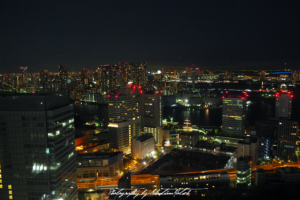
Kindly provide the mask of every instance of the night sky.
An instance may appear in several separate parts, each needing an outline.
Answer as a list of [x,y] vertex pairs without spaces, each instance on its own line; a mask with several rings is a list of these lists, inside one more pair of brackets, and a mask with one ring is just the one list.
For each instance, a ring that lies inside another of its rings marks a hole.
[[255,1],[246,0],[230,1],[201,0],[193,1],[162,0],[158,1],[150,0],[132,1],[128,0],[116,1],[93,0],[85,1],[31,1],[27,0],[17,1],[11,0],[7,1],[1,0],[0,5],[0,73],[7,72],[18,72],[19,66],[28,66],[30,72],[36,72],[40,69],[47,69],[53,72],[58,72],[58,64],[67,65],[69,71],[78,71],[83,67],[94,70],[102,64],[115,64],[121,62],[147,62],[150,69],[157,69],[163,67],[180,69],[195,64],[202,69],[267,69],[300,68],[300,14],[299,9],[300,1],[269,1],[265,0]]

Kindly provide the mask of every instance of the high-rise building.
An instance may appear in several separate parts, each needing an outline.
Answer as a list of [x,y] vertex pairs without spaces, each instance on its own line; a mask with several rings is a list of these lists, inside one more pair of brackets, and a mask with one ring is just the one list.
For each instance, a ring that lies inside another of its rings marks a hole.
[[237,157],[250,156],[252,157],[252,161],[254,165],[256,165],[258,160],[258,138],[252,137],[254,138],[248,138],[243,141],[240,140],[238,143],[237,150]]
[[237,179],[236,177],[237,182],[237,186],[240,187],[244,187],[251,186],[252,167],[252,160],[251,156],[242,156],[237,158],[237,174],[236,172]]
[[278,143],[277,154],[279,158],[287,160],[296,161],[297,161],[297,155],[300,149],[299,148],[299,135],[298,130],[299,132],[299,126],[297,121],[284,120],[280,120],[279,122],[278,131]]
[[292,94],[289,92],[279,92],[275,94],[276,101],[275,110],[275,117],[279,117],[278,118],[282,117],[290,119],[291,118],[292,108],[292,100],[293,94]]
[[146,63],[129,63],[125,62],[127,63],[120,63],[120,87],[122,88],[126,87],[128,83],[132,83],[133,85],[145,87],[147,83],[147,68]]
[[88,69],[84,68],[82,68],[81,73],[81,83],[84,84],[85,83],[85,79],[88,78]]
[[163,146],[163,131],[162,118],[163,114],[162,103],[162,91],[145,91],[141,96],[141,100],[142,126],[142,130],[144,130],[144,133],[150,133],[153,135],[158,146]]
[[68,75],[67,70],[67,66],[60,65],[58,66],[59,70],[59,75],[60,81],[62,85],[66,84]]
[[27,73],[28,67],[20,67],[20,68],[22,71],[22,84],[25,85],[27,84]]
[[121,89],[115,94],[109,94],[108,97],[109,124],[108,127],[109,133],[105,139],[110,143],[110,147],[123,151],[124,154],[129,154],[131,151],[131,139],[136,136],[140,136],[141,128],[141,123],[140,94],[141,90],[135,89]]
[[0,98],[0,169],[0,199],[43,199],[75,199],[77,195],[76,170],[75,141],[74,126],[74,110],[73,105],[69,104],[69,99],[67,93],[57,94],[17,94],[2,94]]
[[226,94],[226,95],[221,98],[223,98],[222,119],[222,129],[223,133],[229,134],[233,136],[239,136],[244,135],[245,125],[246,104],[246,97],[243,96],[245,95],[230,95]]

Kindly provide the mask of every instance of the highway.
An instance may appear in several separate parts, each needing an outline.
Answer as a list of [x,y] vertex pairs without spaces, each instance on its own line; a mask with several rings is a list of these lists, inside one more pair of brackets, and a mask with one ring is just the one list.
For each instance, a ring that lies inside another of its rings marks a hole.
[[[97,181],[85,182],[79,182],[77,183],[78,187],[78,189],[101,188],[108,188],[112,189],[117,187],[118,183],[118,181],[121,177],[122,176],[118,176],[114,177],[98,177]],[[149,185],[159,184],[159,175],[143,174],[139,174],[141,175],[131,175],[131,183],[133,186],[144,185],[144,186]],[[300,162],[294,162],[292,163],[276,164],[272,164],[253,166],[252,169],[252,173],[253,171],[252,178],[254,174],[254,172],[258,169],[263,169],[267,171],[274,171],[276,168],[281,167],[295,167],[300,168]],[[197,171],[191,172],[175,173],[179,175],[182,174],[208,173],[227,172],[230,174],[230,179],[235,179],[236,177],[236,169],[214,169],[216,170],[211,170]]]

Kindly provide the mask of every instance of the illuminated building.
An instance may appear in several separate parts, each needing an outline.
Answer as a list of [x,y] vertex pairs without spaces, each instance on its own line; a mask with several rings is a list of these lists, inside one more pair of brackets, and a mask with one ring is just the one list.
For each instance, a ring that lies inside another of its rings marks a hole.
[[224,188],[229,187],[230,183],[230,178],[228,173],[226,172],[220,172],[218,173],[191,173],[187,174],[169,175],[161,175],[160,178],[160,189],[165,189],[169,188],[169,189],[190,188]]
[[138,137],[133,137],[132,139],[131,150],[131,154],[133,158],[138,159],[145,159],[147,155],[151,156],[154,152],[156,148],[156,147],[153,135],[151,134],[145,134]]
[[246,156],[251,156],[252,158],[252,162],[253,162],[255,166],[258,160],[258,138],[248,138],[243,141],[240,140],[238,143],[237,150],[237,157]]
[[222,119],[222,132],[228,134],[235,136],[237,136],[244,135],[245,125],[246,104],[246,99],[243,94],[239,96],[237,95],[230,95],[224,94],[226,95],[221,98],[223,98]]
[[44,199],[75,199],[77,195],[76,172],[76,166],[74,124],[74,109],[72,104],[69,104],[69,99],[67,93],[55,94],[6,94],[2,93],[0,100],[0,122],[1,126],[0,133],[0,167],[1,165],[0,199],[40,199],[44,196]]
[[49,73],[48,70],[43,70],[42,68],[39,72],[40,77],[40,81],[43,87],[44,91],[47,91],[48,87],[48,77]]
[[163,144],[163,138],[162,117],[163,113],[162,108],[162,91],[145,91],[141,96],[141,102],[142,124],[142,128],[144,131],[144,133],[152,133],[158,146],[162,146]]
[[282,117],[290,119],[291,118],[292,108],[292,100],[293,94],[292,94],[289,92],[279,92],[275,94],[276,101],[275,110],[275,117],[279,117],[278,118]]
[[25,85],[27,84],[27,73],[28,67],[20,67],[20,68],[22,71],[22,84]]
[[184,148],[190,148],[196,146],[197,142],[198,144],[200,133],[198,132],[180,132],[179,135],[179,144]]
[[279,122],[278,131],[278,144],[277,153],[279,158],[287,160],[296,161],[297,161],[297,156],[296,154],[298,150],[299,152],[299,135],[298,130],[299,132],[299,126],[297,121],[284,120],[280,120]]
[[81,83],[84,84],[85,84],[85,80],[88,76],[88,69],[84,68],[82,68],[81,73]]
[[236,172],[237,179],[236,177],[237,182],[237,186],[248,187],[246,186],[251,186],[251,182],[252,168],[252,157],[250,156],[242,156],[237,158],[237,174]]
[[121,152],[105,153],[96,152],[94,153],[81,154],[77,155],[77,178],[81,179],[85,179],[94,180],[98,177],[107,177],[119,175],[123,169],[123,153]]
[[109,135],[108,133],[106,138],[102,138],[109,142],[111,147],[117,149],[125,154],[129,154],[131,150],[131,138],[140,135],[141,129],[140,93],[142,91],[137,89],[120,89],[117,93],[108,95],[109,126],[108,124]]
[[58,65],[60,66],[58,66],[59,70],[59,76],[61,84],[64,84],[62,85],[66,84],[67,79],[68,75],[67,70],[67,66]]

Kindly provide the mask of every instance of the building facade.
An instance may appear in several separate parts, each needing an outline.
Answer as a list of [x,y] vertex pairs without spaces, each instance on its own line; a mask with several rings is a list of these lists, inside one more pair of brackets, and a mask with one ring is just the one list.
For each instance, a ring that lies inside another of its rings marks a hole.
[[245,124],[246,104],[246,98],[242,97],[238,97],[233,95],[227,95],[223,97],[222,120],[222,132],[233,136],[239,136],[244,135],[245,128]]
[[276,101],[275,110],[275,117],[279,117],[278,118],[282,117],[290,119],[291,118],[292,108],[292,100],[293,94],[292,94],[288,92],[280,92],[275,94]]
[[151,154],[155,151],[156,147],[154,138],[152,134],[143,134],[145,135],[140,135],[142,136],[132,138],[131,150],[131,154],[133,158],[138,159],[144,159],[148,156],[153,155]]
[[23,200],[44,198],[45,199],[66,199],[70,200],[76,198],[77,194],[76,171],[75,141],[74,126],[74,110],[73,105],[69,104],[68,94],[64,93],[62,94],[3,94],[0,98],[0,121],[1,127],[0,132],[0,164],[1,168],[0,179],[0,199],[17,199]]
[[81,154],[77,156],[77,178],[82,179],[90,179],[94,180],[98,177],[108,177],[120,175],[122,170],[123,170],[123,152],[105,153],[96,152],[94,153]]
[[279,158],[287,160],[296,161],[298,160],[296,153],[299,151],[299,126],[297,121],[285,120],[283,119],[279,121],[278,132],[278,141],[277,154]]
[[109,134],[107,134],[107,138],[102,138],[109,142],[111,147],[119,150],[124,152],[124,154],[130,154],[131,148],[131,138],[136,136],[140,136],[141,132],[140,94],[140,90],[136,89],[120,89],[118,93],[113,94],[109,94],[108,98],[109,100],[108,106],[109,116],[109,124],[108,126]]
[[251,186],[252,167],[252,157],[250,156],[243,156],[237,158],[237,169],[236,167],[237,173],[236,172],[237,179],[236,177],[237,182],[237,186],[240,187],[246,187]]

